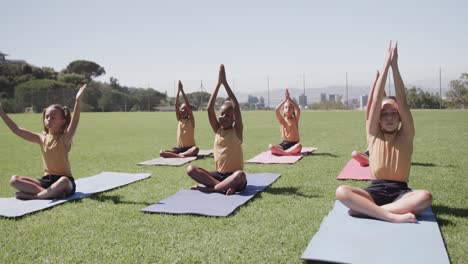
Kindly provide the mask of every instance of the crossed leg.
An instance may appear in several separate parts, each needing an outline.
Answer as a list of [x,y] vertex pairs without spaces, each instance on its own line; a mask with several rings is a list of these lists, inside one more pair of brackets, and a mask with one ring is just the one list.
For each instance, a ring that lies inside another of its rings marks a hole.
[[269,147],[269,149],[273,155],[284,156],[298,155],[300,152],[301,154],[302,146],[299,142],[288,149],[287,150],[283,150],[282,146],[270,144]]
[[221,182],[216,179],[212,177],[210,173],[204,169],[200,168],[196,166],[191,165],[187,167],[187,173],[193,180],[206,186],[206,187],[195,185],[190,189],[194,189],[206,192],[226,192],[226,196],[227,195],[235,194],[236,190],[241,190],[246,182],[246,176],[244,172],[240,170],[238,170]]
[[66,197],[72,190],[73,186],[71,181],[66,177],[62,177],[46,189],[42,187],[39,181],[35,179],[29,177],[19,176],[13,175],[10,181],[10,185],[18,190],[15,195],[19,199],[25,200],[36,199],[44,199],[59,198]]
[[185,152],[177,153],[173,150],[161,150],[160,152],[160,156],[164,158],[179,158],[188,157],[197,156],[199,149],[199,148],[195,146],[193,147],[192,147],[186,151]]
[[[377,205],[367,191],[360,188],[342,185],[337,188],[336,193],[336,199],[340,201],[350,209],[350,215],[355,215],[362,214],[389,222],[400,223],[415,223],[416,221],[415,212],[401,209],[407,209],[409,208],[408,204],[413,204],[415,201],[411,203],[399,202],[405,206],[398,205],[398,200],[392,203],[387,205],[387,207]],[[407,196],[405,195],[400,200]]]

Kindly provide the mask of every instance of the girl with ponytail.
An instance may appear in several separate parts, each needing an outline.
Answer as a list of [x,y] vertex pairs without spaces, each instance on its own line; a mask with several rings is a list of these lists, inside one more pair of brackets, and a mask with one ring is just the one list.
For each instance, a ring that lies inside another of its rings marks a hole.
[[41,149],[44,167],[44,176],[39,179],[29,177],[13,175],[10,181],[11,186],[19,191],[15,193],[17,198],[26,200],[33,199],[46,199],[63,198],[74,194],[76,186],[71,171],[68,154],[71,148],[71,143],[79,122],[81,106],[81,99],[87,85],[85,84],[78,91],[72,116],[68,108],[57,104],[52,105],[43,110],[43,119],[44,131],[40,133],[35,133],[17,126],[4,112],[0,103],[0,116],[12,132],[27,141],[41,145]]

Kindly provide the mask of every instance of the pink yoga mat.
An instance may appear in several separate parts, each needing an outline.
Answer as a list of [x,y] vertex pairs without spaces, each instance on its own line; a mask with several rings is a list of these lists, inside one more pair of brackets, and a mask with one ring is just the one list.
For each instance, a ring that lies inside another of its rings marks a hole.
[[369,166],[365,167],[361,166],[360,163],[353,159],[351,159],[346,165],[337,178],[337,179],[342,180],[372,180],[370,168]]
[[318,149],[314,147],[303,147],[301,153],[297,155],[291,156],[279,156],[273,155],[270,151],[266,151],[261,153],[253,158],[246,161],[248,163],[252,163],[273,164],[293,164],[299,160],[304,156],[308,155]]

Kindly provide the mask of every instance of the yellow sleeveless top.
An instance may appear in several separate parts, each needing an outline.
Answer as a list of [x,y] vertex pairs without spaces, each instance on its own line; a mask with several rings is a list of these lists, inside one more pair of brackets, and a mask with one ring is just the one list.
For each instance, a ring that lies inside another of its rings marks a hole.
[[41,149],[43,161],[44,171],[44,175],[50,174],[54,175],[65,176],[71,176],[71,169],[68,157],[68,151],[66,148],[64,141],[65,134],[57,135],[45,134],[42,144]]
[[369,163],[373,178],[380,180],[391,180],[404,182],[408,182],[411,164],[411,157],[413,150],[413,138],[409,138],[400,130],[393,134],[385,134],[381,131],[374,139],[369,148],[370,155],[369,156]]
[[295,142],[299,142],[299,135],[298,126],[297,122],[295,118],[291,118],[283,117],[284,122],[285,120],[286,126],[282,124],[281,125],[281,139],[284,141]]
[[215,135],[214,146],[214,156],[216,171],[223,173],[232,172],[239,170],[243,170],[243,154],[241,146],[242,142],[237,136],[235,128],[225,129],[219,128]]
[[190,147],[195,146],[194,131],[194,126],[192,120],[189,118],[185,119],[181,119],[178,121],[177,138],[177,147]]

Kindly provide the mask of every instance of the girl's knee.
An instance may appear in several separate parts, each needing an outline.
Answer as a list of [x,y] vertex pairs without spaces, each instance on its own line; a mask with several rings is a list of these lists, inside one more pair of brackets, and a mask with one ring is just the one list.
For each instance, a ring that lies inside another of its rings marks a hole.
[[10,179],[10,185],[12,185],[19,181],[20,177],[16,175],[13,175]]
[[336,190],[336,199],[340,201],[346,200],[349,196],[350,190],[349,186],[344,185],[340,185]]
[[243,180],[246,180],[246,175],[244,171],[243,170],[239,170],[234,173],[236,178]]
[[186,172],[189,176],[193,175],[194,172],[196,172],[197,168],[196,166],[190,165],[189,165],[186,170]]
[[433,198],[431,193],[429,191],[425,190],[421,190],[419,194],[421,200],[430,204],[432,204],[432,202]]

